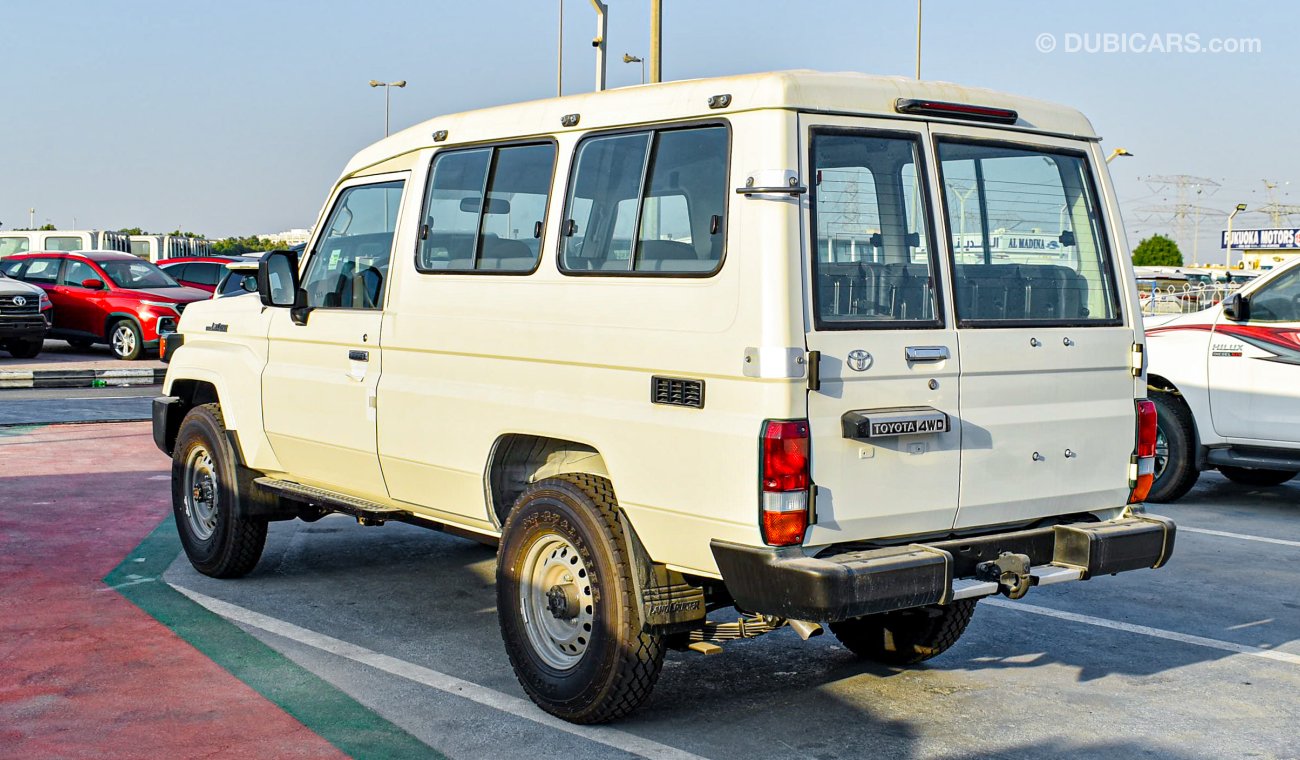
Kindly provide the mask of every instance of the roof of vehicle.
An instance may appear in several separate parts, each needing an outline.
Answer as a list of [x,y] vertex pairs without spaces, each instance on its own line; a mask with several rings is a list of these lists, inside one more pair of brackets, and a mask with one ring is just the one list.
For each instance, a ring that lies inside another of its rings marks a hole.
[[96,262],[117,260],[121,259],[142,261],[141,257],[132,254],[119,251],[99,250],[80,250],[76,251],[34,251],[11,255],[7,258],[18,259],[39,256],[72,257],[82,257]]
[[173,257],[161,260],[157,262],[158,266],[165,268],[170,265],[193,262],[226,264],[238,261],[251,260],[247,257],[241,256],[233,256],[216,255],[210,256]]
[[[1098,139],[1089,121],[1077,110],[1049,102],[954,84],[849,72],[835,73],[797,70],[641,85],[513,104],[436,117],[399,132],[360,151],[347,166],[344,177],[395,157],[434,145],[433,132],[445,130],[447,134],[440,146],[500,139],[693,118],[721,117],[738,112],[763,109],[785,109],[860,114],[886,118],[969,124],[973,122],[897,114],[894,103],[901,98],[925,99],[1015,109],[1020,116],[1016,123],[1002,128],[1075,137],[1092,140]],[[710,109],[707,98],[723,93],[732,96],[727,108]],[[578,113],[579,123],[571,128],[561,127],[561,117]]]

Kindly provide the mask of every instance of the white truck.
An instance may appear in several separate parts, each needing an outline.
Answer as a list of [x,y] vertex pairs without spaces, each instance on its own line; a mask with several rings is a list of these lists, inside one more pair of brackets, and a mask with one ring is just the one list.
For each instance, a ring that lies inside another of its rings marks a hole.
[[1149,358],[1149,393],[1158,410],[1158,435],[1155,482],[1148,499],[1158,503],[1179,499],[1196,484],[1200,471],[1214,468],[1232,481],[1259,488],[1284,484],[1300,473],[1300,258],[1262,276],[1209,308],[1191,314],[1146,318]]
[[183,548],[200,573],[240,577],[257,565],[271,521],[346,513],[367,526],[398,520],[498,544],[497,607],[506,649],[524,691],[547,712],[589,724],[623,717],[649,695],[668,648],[713,652],[726,642],[788,626],[806,638],[828,629],[858,655],[904,666],[938,655],[959,639],[980,597],[1164,565],[1174,547],[1174,524],[1140,509],[1154,471],[1156,428],[1142,360],[1143,333],[1135,282],[1100,141],[1082,114],[1060,106],[957,85],[849,74],[786,72],[635,87],[436,117],[360,151],[332,189],[305,252],[274,251],[260,262],[257,296],[191,304],[163,353],[171,365],[153,416],[156,444],[173,458],[173,509]]

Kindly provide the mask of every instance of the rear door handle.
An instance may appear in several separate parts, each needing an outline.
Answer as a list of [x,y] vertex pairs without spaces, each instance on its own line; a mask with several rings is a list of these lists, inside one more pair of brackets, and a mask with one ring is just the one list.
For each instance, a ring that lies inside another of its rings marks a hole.
[[349,350],[348,357],[350,361],[368,362],[368,351],[360,350]]
[[944,346],[908,346],[905,350],[907,361],[915,363],[924,362],[936,362],[946,360],[950,358],[950,353],[948,347]]

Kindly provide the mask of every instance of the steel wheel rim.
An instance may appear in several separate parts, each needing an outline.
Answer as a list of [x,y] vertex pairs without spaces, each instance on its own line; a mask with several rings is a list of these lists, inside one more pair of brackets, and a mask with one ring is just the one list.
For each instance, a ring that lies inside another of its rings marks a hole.
[[194,536],[199,540],[208,540],[215,532],[219,511],[219,495],[218,482],[212,457],[202,445],[192,448],[187,458],[183,479],[185,509],[187,521]]
[[116,354],[120,356],[126,356],[134,352],[136,345],[136,338],[134,332],[129,326],[123,324],[114,329],[112,340],[112,347]]
[[[549,666],[558,670],[569,670],[580,662],[589,645],[593,629],[594,603],[588,570],[573,544],[563,537],[555,534],[548,534],[535,541],[529,549],[521,567],[519,593],[519,603],[525,629],[532,648],[539,658]],[[553,599],[557,588],[568,595],[568,602],[577,602],[571,610],[566,604],[565,613],[556,614]],[[568,612],[573,612],[573,618],[562,617]]]
[[1169,457],[1169,447],[1168,440],[1163,430],[1157,425],[1154,468],[1154,479],[1159,479],[1167,466]]

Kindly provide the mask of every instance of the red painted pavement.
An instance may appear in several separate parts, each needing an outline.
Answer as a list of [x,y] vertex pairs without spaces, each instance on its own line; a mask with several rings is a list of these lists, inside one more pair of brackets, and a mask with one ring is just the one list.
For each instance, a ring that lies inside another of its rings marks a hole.
[[342,757],[338,750],[110,589],[100,581],[167,515],[169,460],[153,446],[148,423],[49,426],[21,435],[0,435],[0,758],[204,757]]

